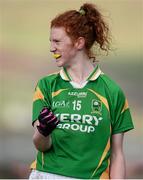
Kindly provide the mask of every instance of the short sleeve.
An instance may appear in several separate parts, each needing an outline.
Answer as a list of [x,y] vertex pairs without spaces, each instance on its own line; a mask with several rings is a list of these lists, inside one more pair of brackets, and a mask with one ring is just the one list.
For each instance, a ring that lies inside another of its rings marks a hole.
[[32,116],[32,124],[37,120],[39,115],[41,111],[44,107],[50,108],[51,104],[50,106],[50,101],[48,89],[46,84],[44,80],[40,79],[42,80],[39,80],[35,88],[35,90],[33,98]]
[[130,111],[129,107],[128,102],[122,90],[120,89],[117,94],[118,95],[114,95],[117,97],[114,97],[114,108],[112,124],[112,134],[115,134],[128,131],[134,128],[134,127]]

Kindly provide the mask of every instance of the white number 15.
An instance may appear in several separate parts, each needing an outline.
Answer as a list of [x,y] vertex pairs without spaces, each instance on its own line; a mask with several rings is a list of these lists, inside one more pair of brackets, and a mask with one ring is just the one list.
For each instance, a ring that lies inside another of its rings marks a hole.
[[73,103],[73,110],[78,110],[78,112],[81,108],[81,100],[75,100],[71,103]]

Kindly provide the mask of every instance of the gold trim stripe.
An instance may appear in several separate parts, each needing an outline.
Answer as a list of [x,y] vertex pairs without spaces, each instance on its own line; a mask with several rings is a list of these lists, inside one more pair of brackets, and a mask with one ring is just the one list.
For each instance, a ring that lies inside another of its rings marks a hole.
[[36,169],[36,167],[37,161],[35,159],[30,166],[30,169]]
[[109,138],[107,144],[101,157],[100,161],[98,165],[94,171],[91,177],[92,178],[102,163],[108,152],[110,148],[110,136]]
[[109,107],[107,99],[96,92],[91,89],[87,89],[89,90],[97,96],[103,103],[106,107],[109,112]]
[[98,68],[97,70],[89,80],[93,81],[97,79],[100,75],[101,74],[101,70]]
[[35,101],[39,99],[43,99],[44,101],[44,96],[41,91],[39,87],[37,87],[33,97],[33,101]]
[[69,79],[64,70],[65,69],[61,69],[60,72],[61,77],[65,80],[68,81],[69,81]]
[[61,89],[55,92],[52,92],[52,98],[58,95],[62,92],[68,89]]
[[122,113],[129,108],[128,102],[126,98],[124,106],[121,112]]
[[[94,171],[91,177],[92,178],[102,163],[107,154],[110,149],[110,138],[109,136],[108,141],[105,148],[100,160],[100,161],[98,165]],[[111,133],[111,124],[110,126],[110,135]],[[108,160],[108,162],[109,162],[109,161]],[[108,164],[109,166],[109,163]]]
[[108,159],[108,165],[106,169],[102,174],[100,177],[100,179],[109,179],[109,169],[110,163],[110,159]]

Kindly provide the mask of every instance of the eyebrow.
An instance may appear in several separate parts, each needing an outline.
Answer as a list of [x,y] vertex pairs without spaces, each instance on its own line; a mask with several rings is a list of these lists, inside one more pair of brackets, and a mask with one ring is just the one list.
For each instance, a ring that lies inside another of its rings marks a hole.
[[49,38],[50,43],[52,41],[61,41],[61,39],[54,39],[56,38],[53,39]]

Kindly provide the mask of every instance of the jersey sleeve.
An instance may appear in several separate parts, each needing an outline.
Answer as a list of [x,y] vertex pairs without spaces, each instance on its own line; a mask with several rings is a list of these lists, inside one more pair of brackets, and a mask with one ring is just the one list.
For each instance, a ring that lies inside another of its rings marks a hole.
[[134,128],[134,127],[130,111],[128,104],[128,102],[122,90],[120,89],[117,94],[116,99],[114,95],[114,102],[113,100],[114,105],[114,109],[112,125],[112,134],[115,134],[128,131]]
[[33,98],[32,116],[32,126],[36,120],[37,120],[40,113],[44,107],[46,107],[50,109],[51,105],[50,104],[50,100],[49,93],[47,85],[45,81],[41,79],[42,80],[39,80],[35,88],[35,90]]

